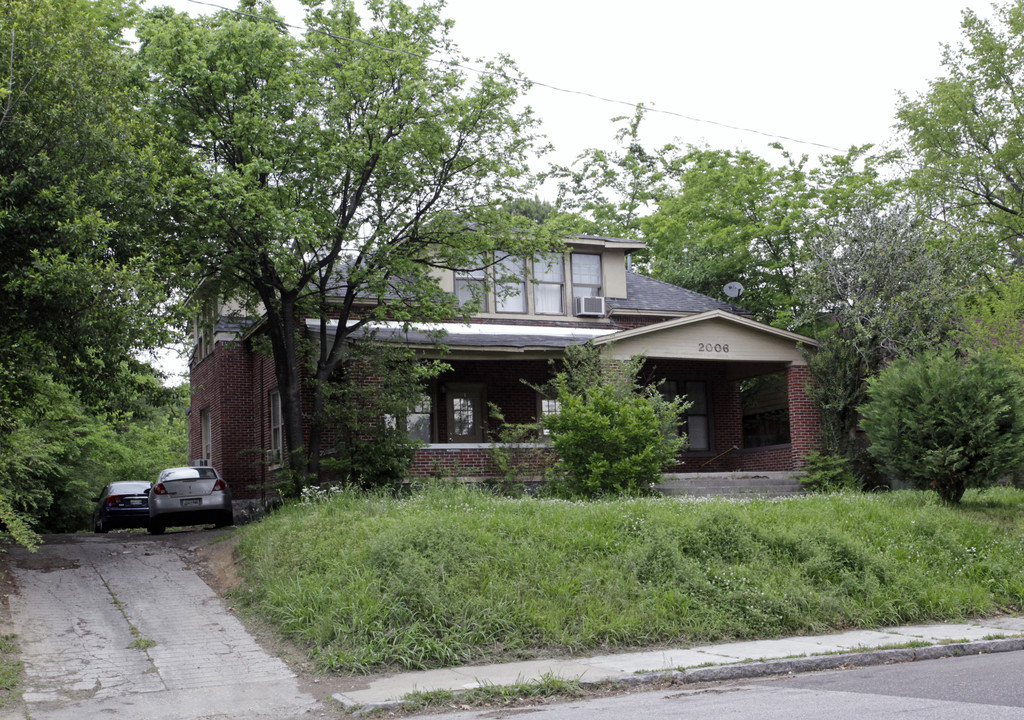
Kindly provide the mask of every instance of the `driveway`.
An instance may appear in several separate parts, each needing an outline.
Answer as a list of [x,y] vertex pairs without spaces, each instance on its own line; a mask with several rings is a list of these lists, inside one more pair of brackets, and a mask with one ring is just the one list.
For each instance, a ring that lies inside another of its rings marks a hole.
[[250,719],[285,720],[319,716],[324,711],[311,696],[301,690],[296,677],[281,660],[263,651],[219,598],[181,559],[185,546],[209,541],[212,532],[177,533],[158,539],[139,534],[49,536],[35,554],[16,547],[9,550],[7,560],[17,589],[9,598],[12,630],[17,635],[25,668],[24,689],[25,709],[33,720],[80,720],[84,718],[143,718],[147,720]]

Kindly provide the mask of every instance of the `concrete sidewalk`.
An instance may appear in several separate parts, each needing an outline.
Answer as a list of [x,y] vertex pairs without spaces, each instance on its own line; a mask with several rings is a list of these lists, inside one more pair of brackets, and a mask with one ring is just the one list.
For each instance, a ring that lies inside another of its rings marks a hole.
[[408,693],[443,690],[458,692],[489,685],[507,685],[535,682],[546,676],[588,684],[614,681],[637,685],[662,681],[696,682],[744,678],[950,656],[1020,650],[1024,649],[1024,617],[998,617],[957,624],[914,625],[877,630],[851,631],[838,634],[719,644],[699,647],[555,660],[543,660],[404,673],[374,678],[363,688],[332,696],[349,709],[366,710],[397,705]]

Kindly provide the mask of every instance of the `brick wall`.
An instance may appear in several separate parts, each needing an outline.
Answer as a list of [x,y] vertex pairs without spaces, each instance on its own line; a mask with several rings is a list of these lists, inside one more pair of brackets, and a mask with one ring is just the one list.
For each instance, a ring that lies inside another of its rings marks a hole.
[[809,370],[806,366],[792,366],[787,371],[787,382],[790,408],[791,452],[792,467],[803,467],[808,452],[821,449],[820,414],[807,392],[807,388],[811,380]]
[[261,449],[268,445],[268,371],[272,383],[272,363],[252,352],[247,342],[217,342],[213,353],[192,366],[190,376],[192,393],[189,423],[189,459],[202,457],[201,415],[204,410],[209,410],[211,419],[211,463],[218,468],[231,487],[233,496],[239,499],[261,498],[268,487],[267,469],[263,462],[264,454]]

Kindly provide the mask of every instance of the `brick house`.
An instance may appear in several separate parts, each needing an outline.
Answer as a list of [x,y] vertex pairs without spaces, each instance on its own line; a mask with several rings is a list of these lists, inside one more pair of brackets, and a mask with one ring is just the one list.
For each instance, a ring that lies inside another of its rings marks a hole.
[[[814,346],[812,339],[759,323],[737,306],[637,274],[629,268],[629,254],[644,247],[642,242],[578,235],[567,240],[567,253],[532,259],[505,258],[502,275],[522,277],[496,294],[485,282],[484,271],[437,272],[439,286],[463,299],[483,291],[481,309],[469,324],[453,323],[408,330],[379,324],[377,338],[407,344],[424,358],[441,357],[434,331],[443,330],[444,360],[452,367],[424,389],[424,404],[406,419],[409,432],[423,442],[414,459],[413,475],[450,474],[469,480],[494,476],[488,404],[497,405],[508,423],[527,423],[558,409],[521,380],[538,386],[551,376],[551,360],[560,358],[567,346],[593,341],[607,358],[622,359],[643,354],[645,379],[660,380],[663,393],[686,395],[691,404],[684,421],[689,443],[676,472],[796,470],[819,441],[819,418],[805,391],[809,373],[799,346]],[[271,359],[255,350],[248,323],[227,309],[207,302],[193,327],[195,347],[191,362],[190,457],[219,467],[239,498],[257,498],[269,491],[283,445],[280,406]]]

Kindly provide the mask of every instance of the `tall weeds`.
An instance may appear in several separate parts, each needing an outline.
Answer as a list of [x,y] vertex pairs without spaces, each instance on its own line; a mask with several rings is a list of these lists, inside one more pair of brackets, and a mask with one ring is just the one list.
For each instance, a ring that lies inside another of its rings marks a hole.
[[967,495],[962,508],[946,508],[924,493],[812,496],[781,500],[683,500],[652,498],[579,503],[527,498],[508,499],[456,487],[440,487],[404,499],[347,492],[289,507],[245,531],[239,547],[247,566],[246,600],[294,638],[308,642],[322,666],[354,673],[393,668],[421,668],[550,654],[585,653],[669,643],[682,645],[964,617],[1019,609],[1024,601],[1024,492],[1006,489]]

